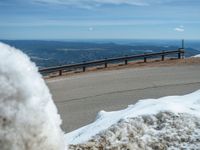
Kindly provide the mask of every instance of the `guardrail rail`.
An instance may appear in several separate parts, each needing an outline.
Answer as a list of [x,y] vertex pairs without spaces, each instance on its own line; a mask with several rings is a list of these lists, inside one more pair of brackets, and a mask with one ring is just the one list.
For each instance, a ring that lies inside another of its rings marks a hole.
[[67,71],[71,70],[80,69],[82,68],[83,72],[85,72],[87,67],[92,67],[100,65],[104,65],[105,68],[107,68],[109,63],[112,64],[110,63],[124,62],[125,65],[129,64],[128,63],[128,61],[138,60],[139,59],[143,59],[145,63],[146,61],[147,63],[147,59],[154,58],[161,56],[161,60],[164,61],[166,55],[167,56],[177,54],[177,58],[180,59],[184,57],[185,50],[182,48],[177,49],[179,50],[165,51],[154,53],[149,53],[138,55],[126,56],[114,58],[105,59],[92,61],[81,63],[72,64],[60,66],[52,67],[41,69],[40,68],[39,72],[44,75],[56,72],[59,72],[60,77],[61,76],[63,72],[63,71]]

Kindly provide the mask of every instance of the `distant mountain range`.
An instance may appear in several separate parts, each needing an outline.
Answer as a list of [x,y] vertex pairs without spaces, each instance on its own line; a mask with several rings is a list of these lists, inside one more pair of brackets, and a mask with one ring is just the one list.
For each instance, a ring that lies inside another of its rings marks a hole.
[[[146,40],[138,42],[130,41],[91,41],[51,41],[29,40],[0,40],[0,41],[15,47],[21,50],[30,56],[31,58],[40,68],[68,64],[77,63],[87,61],[95,60],[99,59],[110,58],[127,55],[133,55],[154,52],[158,52],[166,50],[175,50],[179,48],[179,47],[171,42],[172,44],[171,46],[169,41],[165,42],[158,41],[150,42]],[[196,47],[200,46],[200,42],[196,41],[188,47],[186,47],[186,57],[188,57],[199,54],[200,52]]]

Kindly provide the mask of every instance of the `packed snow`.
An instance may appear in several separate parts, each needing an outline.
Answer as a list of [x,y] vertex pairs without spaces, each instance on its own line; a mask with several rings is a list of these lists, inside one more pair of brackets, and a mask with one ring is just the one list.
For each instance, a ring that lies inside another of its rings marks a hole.
[[193,56],[195,58],[199,58],[200,56],[200,54]]
[[118,123],[113,125],[105,131],[101,132],[88,141],[82,144],[72,145],[69,146],[69,150],[73,150],[77,149],[82,150],[91,149],[95,150],[102,149],[116,150],[114,149],[127,150],[150,150],[183,149],[193,149],[197,150],[200,146],[200,118],[195,117],[188,114],[176,114],[168,112],[161,112],[155,115],[145,115],[124,120],[124,119],[120,120]]
[[37,68],[34,63],[31,63],[30,59],[24,54],[21,51],[0,42],[0,149],[3,150],[64,150],[65,148],[64,138],[64,134],[60,128],[61,120],[48,89],[44,81],[39,73]]
[[188,148],[195,149],[200,147],[200,90],[190,94],[183,96],[171,96],[158,99],[154,99],[140,100],[137,104],[129,106],[127,109],[113,112],[108,112],[102,111],[99,113],[95,122],[65,135],[65,138],[68,143],[70,149],[76,149],[74,148],[85,149],[89,148],[94,149],[101,149],[102,147],[105,149],[113,149],[117,148],[121,149],[125,148],[132,149],[159,149]]

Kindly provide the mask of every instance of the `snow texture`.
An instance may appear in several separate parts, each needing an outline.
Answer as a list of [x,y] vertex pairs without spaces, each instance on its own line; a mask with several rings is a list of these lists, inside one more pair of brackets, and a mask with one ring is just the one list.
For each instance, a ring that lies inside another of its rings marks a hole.
[[102,111],[99,113],[95,122],[65,135],[65,139],[67,140],[69,145],[69,149],[79,148],[80,149],[85,149],[89,148],[94,149],[117,149],[123,149],[123,147],[130,149],[173,149],[178,148],[178,149],[186,147],[191,148],[196,148],[200,146],[200,104],[200,90],[195,92],[184,96],[172,96],[156,99],[140,100],[137,104],[129,106],[127,109],[114,112],[108,112]]
[[116,124],[104,131],[99,133],[86,143],[82,144],[74,145],[70,145],[69,149],[72,150],[76,149],[83,150],[88,150],[86,149],[95,150],[103,149],[112,150],[118,150],[116,149],[125,150],[151,150],[182,149],[193,149],[197,150],[200,146],[200,118],[186,114],[177,114],[166,112],[161,112],[155,115],[145,115],[129,119],[124,120],[124,119],[121,120]]
[[48,89],[44,81],[39,73],[37,68],[35,64],[31,63],[29,58],[19,50],[4,44],[0,42],[0,149],[3,150],[65,150],[64,141],[64,134],[60,128],[61,120]]

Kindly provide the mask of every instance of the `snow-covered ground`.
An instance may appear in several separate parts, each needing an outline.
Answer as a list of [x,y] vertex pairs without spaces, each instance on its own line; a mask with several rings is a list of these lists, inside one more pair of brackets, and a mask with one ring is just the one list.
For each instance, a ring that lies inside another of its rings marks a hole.
[[176,148],[178,149],[183,148],[198,149],[200,146],[200,90],[193,93],[183,96],[173,96],[165,97],[158,99],[140,100],[137,104],[129,106],[127,109],[113,112],[108,112],[102,111],[99,113],[95,122],[65,135],[66,142],[70,145],[70,149],[76,149],[74,148],[84,149],[88,148],[97,149],[104,148],[109,149],[113,149],[117,148],[121,149],[125,148],[132,149],[171,149]]

